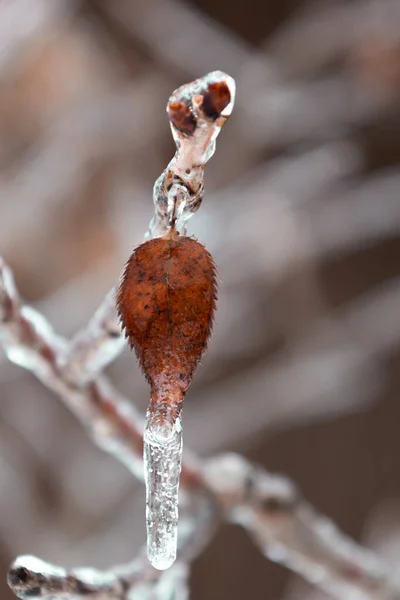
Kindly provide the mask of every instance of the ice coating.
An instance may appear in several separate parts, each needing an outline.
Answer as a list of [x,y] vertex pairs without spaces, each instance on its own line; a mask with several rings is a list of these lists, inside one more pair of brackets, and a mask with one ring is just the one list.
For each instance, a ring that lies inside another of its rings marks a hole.
[[154,414],[148,411],[144,433],[144,462],[146,493],[146,509],[147,551],[149,560],[156,569],[164,570],[170,567],[176,559],[178,518],[178,501],[179,483],[182,461],[182,431],[181,416],[179,415],[173,424],[167,421],[161,422],[155,419]]

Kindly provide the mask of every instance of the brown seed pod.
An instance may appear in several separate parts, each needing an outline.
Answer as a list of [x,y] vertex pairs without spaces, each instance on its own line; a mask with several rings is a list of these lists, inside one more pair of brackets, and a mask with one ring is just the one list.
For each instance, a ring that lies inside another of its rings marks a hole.
[[166,236],[145,242],[135,249],[125,267],[117,296],[117,310],[130,345],[135,351],[141,367],[151,386],[153,408],[160,404],[172,407],[180,404],[192,378],[195,369],[206,347],[211,331],[217,293],[214,260],[204,246],[194,239],[181,236],[173,228]]

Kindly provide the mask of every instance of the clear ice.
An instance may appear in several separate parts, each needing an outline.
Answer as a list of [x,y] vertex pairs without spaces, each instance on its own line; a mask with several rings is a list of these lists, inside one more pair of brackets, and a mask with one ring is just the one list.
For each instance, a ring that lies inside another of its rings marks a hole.
[[179,483],[182,460],[182,429],[181,416],[179,415],[174,423],[166,420],[162,421],[149,411],[147,415],[144,433],[144,461],[146,492],[146,517],[147,539],[147,552],[150,563],[157,569],[164,570],[170,567],[176,559],[177,545],[178,511],[178,501]]

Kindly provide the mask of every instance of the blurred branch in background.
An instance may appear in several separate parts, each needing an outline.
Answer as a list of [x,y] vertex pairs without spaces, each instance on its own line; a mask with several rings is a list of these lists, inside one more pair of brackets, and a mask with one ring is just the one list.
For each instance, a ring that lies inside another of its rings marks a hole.
[[[223,1],[129,0],[68,2],[40,0],[33,11],[26,0],[1,1],[0,10],[0,252],[14,272],[21,294],[33,308],[18,305],[8,330],[29,346],[29,363],[85,424],[92,415],[91,436],[141,476],[141,417],[148,401],[148,390],[130,354],[122,349],[105,304],[92,322],[88,355],[86,324],[115,280],[133,246],[140,242],[152,213],[151,188],[173,153],[164,106],[171,91],[186,81],[217,68],[229,72],[237,82],[236,109],[207,173],[207,194],[191,230],[216,258],[221,278],[217,321],[210,349],[194,382],[185,407],[185,441],[201,458],[199,464],[187,457],[187,485],[181,502],[188,556],[197,556],[222,518],[246,526],[263,552],[333,594],[348,598],[356,589],[365,598],[397,598],[399,585],[389,565],[399,562],[400,540],[398,513],[389,508],[400,496],[399,403],[399,164],[400,17],[398,0],[318,1],[252,0],[227,6]],[[122,563],[144,543],[142,487],[118,463],[92,448],[72,417],[35,380],[0,357],[0,568],[4,575],[13,557],[34,552],[53,564],[65,564],[71,591],[79,579],[70,567],[90,561],[98,569],[82,573],[82,586],[100,571],[120,594],[120,582],[146,564],[139,558],[124,574],[109,570],[109,563]],[[225,526],[193,565],[192,598],[324,598],[321,593],[258,558],[244,539]],[[297,480],[305,495],[349,534],[377,551],[389,567],[341,538],[300,499],[286,479],[275,479],[239,457],[202,458],[228,450],[239,452],[273,470],[284,471]],[[88,386],[75,368],[56,373],[54,359],[88,358],[96,346],[102,351],[108,377]],[[188,579],[182,563],[166,579],[153,580],[154,570],[135,594],[163,596],[168,586]],[[205,495],[188,491],[200,475]],[[0,596],[6,600],[13,598],[2,577]],[[136,409],[124,398],[134,398]]]
[[[208,539],[214,531],[218,512],[212,507],[219,506],[232,521],[240,524],[250,532],[266,556],[285,565],[299,573],[311,582],[339,597],[344,593],[364,598],[400,598],[400,584],[395,575],[376,558],[345,538],[329,521],[317,515],[315,511],[302,501],[291,483],[283,478],[272,476],[235,455],[210,460],[205,466],[203,475],[186,466],[182,471],[182,487],[189,488],[190,494],[204,496],[210,504],[207,513],[214,516],[206,521],[195,510],[185,524],[185,504],[180,528],[184,532],[179,537],[178,557],[180,561],[191,560],[203,546],[199,538]],[[41,381],[59,394],[78,417],[100,447],[122,462],[136,476],[142,479],[141,456],[141,427],[128,404],[109,388],[105,394],[99,382],[89,383],[78,393],[82,383],[66,381],[58,370],[61,343],[41,316],[27,307],[20,307],[12,276],[4,264],[1,270],[1,340],[10,360],[34,372]],[[142,557],[130,565],[106,572],[84,569],[69,572],[32,557],[19,557],[11,567],[8,578],[11,588],[21,598],[61,597],[128,598],[137,583],[145,585],[149,572],[153,573],[151,583],[162,577],[166,580],[174,579],[175,568],[162,575],[153,570]],[[168,597],[164,590],[159,594],[160,599]]]

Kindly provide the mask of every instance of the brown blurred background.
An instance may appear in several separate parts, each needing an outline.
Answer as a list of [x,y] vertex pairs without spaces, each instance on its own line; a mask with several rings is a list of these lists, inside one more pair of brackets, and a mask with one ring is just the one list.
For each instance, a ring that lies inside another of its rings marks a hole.
[[[203,456],[231,449],[295,479],[309,500],[354,538],[371,547],[395,565],[400,560],[400,160],[400,0],[306,1],[297,0],[195,1],[161,0],[34,0],[0,1],[0,252],[12,267],[22,296],[46,315],[57,331],[68,337],[83,326],[117,278],[132,247],[140,242],[153,212],[151,186],[175,152],[164,109],[169,95],[179,85],[215,69],[223,69],[237,80],[237,103],[232,117],[218,140],[217,151],[206,171],[206,195],[201,209],[190,222],[190,231],[206,244],[219,265],[220,297],[214,338],[187,398],[184,417],[185,444]],[[5,583],[6,566],[17,554],[32,553],[57,564],[106,566],[131,559],[144,541],[144,489],[118,464],[92,446],[73,417],[31,375],[9,363],[0,354],[0,598],[9,600],[12,596]],[[242,530],[226,526],[193,567],[192,599],[299,599],[323,596],[285,570],[264,560]],[[149,390],[128,350],[108,370],[114,382],[142,411],[146,408]]]

